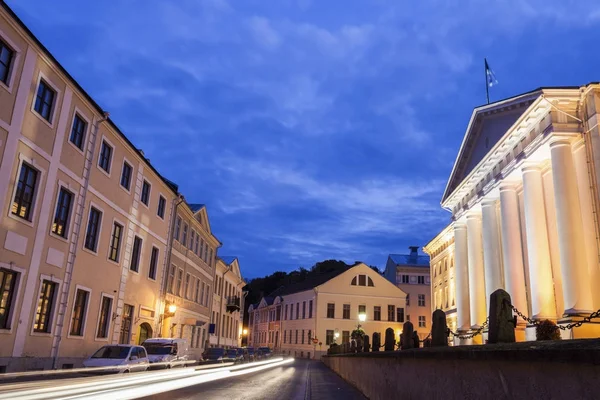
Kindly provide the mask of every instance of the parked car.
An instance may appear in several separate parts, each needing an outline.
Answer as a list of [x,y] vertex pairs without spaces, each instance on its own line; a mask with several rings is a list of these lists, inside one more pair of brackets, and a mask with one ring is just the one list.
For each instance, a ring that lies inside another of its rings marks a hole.
[[98,371],[105,373],[124,373],[142,371],[147,370],[150,364],[145,347],[134,345],[105,345],[98,350],[89,358],[83,362],[84,367],[116,367],[106,370]]
[[227,358],[226,353],[224,348],[208,348],[203,352],[202,356],[205,363],[209,363],[222,362]]
[[247,361],[252,362],[250,361],[255,361],[256,357],[255,356],[255,349],[251,347],[249,347],[245,349],[246,351],[246,357]]
[[226,357],[227,359],[237,363],[240,363],[244,361],[244,353],[243,349],[239,348],[231,348],[226,350]]
[[260,359],[264,359],[269,358],[272,356],[272,353],[269,347],[260,347],[258,350],[258,354],[259,354],[258,358]]
[[[150,368],[152,369],[165,368],[170,368],[178,366],[186,366],[184,362],[189,360],[188,347],[186,339],[172,338],[152,338],[144,341],[142,345],[147,351],[149,360],[151,364]],[[152,364],[160,364],[157,366],[153,366]]]

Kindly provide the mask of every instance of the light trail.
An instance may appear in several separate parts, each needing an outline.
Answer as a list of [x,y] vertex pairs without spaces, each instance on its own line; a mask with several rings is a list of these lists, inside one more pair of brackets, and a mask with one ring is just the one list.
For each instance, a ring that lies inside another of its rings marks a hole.
[[159,371],[132,374],[58,380],[49,380],[16,384],[0,385],[0,399],[11,399],[28,400],[49,399],[106,398],[131,399],[182,388],[224,378],[256,372],[264,369],[277,367],[293,361],[293,359],[274,358],[270,360],[256,362],[249,364],[221,366],[209,369],[184,368],[175,370]]

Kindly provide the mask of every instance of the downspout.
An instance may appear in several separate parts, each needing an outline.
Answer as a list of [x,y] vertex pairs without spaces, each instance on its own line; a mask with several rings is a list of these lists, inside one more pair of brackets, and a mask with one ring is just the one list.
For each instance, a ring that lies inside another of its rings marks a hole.
[[162,337],[162,326],[164,322],[164,309],[166,305],[166,289],[171,261],[172,248],[174,237],[175,222],[177,217],[178,206],[184,201],[184,196],[178,193],[178,196],[172,200],[172,212],[170,222],[170,226],[167,244],[165,265],[163,267],[163,278],[161,284],[160,295],[163,311],[160,316],[157,329],[159,333],[158,337]]
[[[222,308],[224,293],[222,289],[223,289],[225,280],[225,276],[226,276],[228,272],[231,272],[231,266],[228,266],[227,270],[225,272],[222,277],[221,286],[221,294],[219,300],[219,311],[221,315],[221,320],[224,321],[223,309]],[[217,347],[218,347],[220,343],[220,339],[223,334],[222,329],[219,330],[219,335],[217,335]],[[217,324],[221,323],[221,328],[223,328],[223,323],[222,325],[221,321],[217,321]]]
[[[109,113],[105,111],[102,117],[95,123],[94,128],[86,154],[91,153],[89,159],[85,164],[84,168],[87,167],[87,170],[84,169],[84,177],[83,192],[80,198],[79,212],[75,212],[75,220],[73,224],[73,234],[71,239],[69,248],[76,249],[79,239],[81,231],[81,225],[85,209],[85,204],[88,191],[91,172],[93,161],[93,156],[97,136],[100,124],[109,119]],[[73,271],[77,253],[76,250],[70,251],[65,271],[64,283],[62,286],[61,299],[59,303],[59,313],[60,326],[57,325],[56,333],[53,338],[53,344],[51,349],[53,361],[53,369],[57,369],[60,347],[62,341],[63,329],[64,328],[68,302],[68,297],[72,281]]]
[[[217,278],[216,267],[217,261],[218,255],[217,257],[218,249],[223,245],[218,241],[219,245],[215,248],[214,257],[212,260],[208,260],[212,263],[208,266],[213,269],[213,274],[212,276],[213,280],[211,285],[213,292],[213,296],[208,295],[209,299],[208,306],[209,309],[208,314],[209,325],[204,345],[204,348],[207,349],[210,347],[210,323],[212,315],[214,302],[214,295],[216,288],[216,276]],[[215,334],[218,322],[218,321],[216,321],[215,328]],[[217,340],[218,342],[218,335]]]

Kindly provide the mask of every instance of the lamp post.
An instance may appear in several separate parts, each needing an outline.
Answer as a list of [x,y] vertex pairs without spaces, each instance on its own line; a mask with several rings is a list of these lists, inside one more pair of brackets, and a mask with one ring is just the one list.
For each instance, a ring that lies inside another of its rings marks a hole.
[[338,344],[337,343],[337,339],[339,338],[339,332],[336,328],[336,330],[334,334],[334,343]]
[[366,320],[366,313],[359,313],[358,317],[359,321],[357,328],[360,329],[361,327],[361,322],[365,322]]

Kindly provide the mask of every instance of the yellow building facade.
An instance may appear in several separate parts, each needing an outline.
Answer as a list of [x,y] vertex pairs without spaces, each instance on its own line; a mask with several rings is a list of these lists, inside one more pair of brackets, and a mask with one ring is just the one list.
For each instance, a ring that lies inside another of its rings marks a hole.
[[[474,110],[442,200],[442,206],[452,213],[452,223],[424,249],[432,256],[431,264],[450,262],[448,288],[454,287],[457,331],[467,332],[478,328],[487,318],[490,294],[498,288],[505,289],[511,296],[513,305],[520,311],[536,320],[549,319],[561,324],[576,322],[600,308],[599,219],[598,215],[600,139],[598,130],[599,84],[591,84],[581,87],[543,88],[477,108]],[[600,332],[597,324],[585,324],[581,327],[562,332],[564,338],[597,337]],[[517,329],[517,340],[535,340],[535,328],[519,318]],[[438,289],[445,290],[445,277],[442,273]]]

